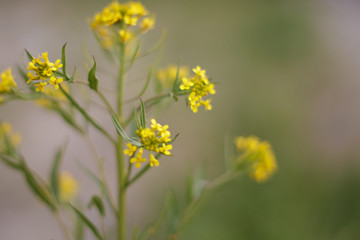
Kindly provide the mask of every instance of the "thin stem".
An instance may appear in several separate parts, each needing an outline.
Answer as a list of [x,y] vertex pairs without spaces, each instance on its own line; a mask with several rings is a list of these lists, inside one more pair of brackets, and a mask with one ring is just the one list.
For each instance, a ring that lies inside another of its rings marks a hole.
[[106,137],[113,143],[115,143],[114,139],[111,136],[108,132],[104,129],[82,108],[69,93],[64,90],[61,85],[59,85],[60,89],[63,93],[73,105],[84,117],[86,119],[97,129]]
[[[118,186],[118,240],[125,240],[126,234],[126,187],[125,189],[126,171],[124,162],[123,147],[123,140],[119,134],[116,147],[117,166]],[[118,81],[117,96],[117,117],[120,123],[124,122],[123,121],[123,88],[125,76],[125,44],[120,42],[120,53],[119,58],[120,64]]]
[[150,169],[150,164],[148,164],[143,168],[130,180],[126,183],[125,187],[127,188],[133,183],[137,180]]

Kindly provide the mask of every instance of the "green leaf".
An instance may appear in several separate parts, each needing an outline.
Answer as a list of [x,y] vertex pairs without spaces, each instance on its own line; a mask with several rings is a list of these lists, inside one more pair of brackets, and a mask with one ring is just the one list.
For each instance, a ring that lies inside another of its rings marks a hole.
[[27,57],[29,61],[32,61],[33,59],[32,55],[25,49]]
[[18,165],[20,164],[16,162],[16,159],[15,159],[10,156],[4,154],[0,154],[0,160],[1,160],[10,167],[15,169],[16,170],[21,170],[21,165]]
[[140,142],[134,140],[128,137],[126,133],[118,120],[116,116],[112,113],[111,112],[111,117],[114,125],[116,129],[118,134],[127,142],[132,144],[133,145],[138,147],[142,146]]
[[60,147],[62,148],[59,148],[55,155],[51,170],[50,177],[50,186],[53,193],[55,197],[55,199],[59,201],[59,168],[63,158],[65,147]]
[[139,117],[137,111],[137,109],[134,109],[134,116],[136,123],[137,129],[140,129],[141,127],[140,120],[139,122]]
[[141,126],[143,129],[146,128],[146,118],[145,107],[143,102],[141,98],[140,101],[141,102],[140,109],[140,120]]
[[63,66],[62,69],[64,75],[66,80],[69,80],[69,78],[66,72],[66,57],[65,50],[67,43],[65,43],[62,48],[62,58],[61,58]]
[[90,208],[94,206],[97,208],[100,214],[100,215],[104,217],[105,215],[105,208],[102,200],[99,196],[95,195],[94,194],[92,198],[91,199],[91,200],[88,205],[88,208]]
[[97,91],[98,84],[98,80],[95,75],[96,71],[96,62],[95,58],[93,58],[94,62],[94,64],[90,71],[89,71],[88,75],[88,79],[90,88],[94,90],[95,91]]
[[180,86],[179,81],[179,75],[181,64],[181,58],[178,63],[176,76],[175,80],[173,84],[172,91],[174,92],[178,90],[179,88],[179,84]]
[[100,232],[97,228],[94,223],[92,223],[90,219],[86,217],[83,213],[72,205],[70,203],[70,206],[72,209],[83,222],[89,227],[92,232],[96,237],[98,240],[102,240],[103,238],[100,233]]

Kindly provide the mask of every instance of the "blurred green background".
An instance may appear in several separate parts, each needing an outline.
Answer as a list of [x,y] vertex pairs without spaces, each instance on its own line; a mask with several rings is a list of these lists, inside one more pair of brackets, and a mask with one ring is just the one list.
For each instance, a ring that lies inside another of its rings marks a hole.
[[[173,132],[180,132],[174,151],[173,159],[162,162],[160,167],[146,175],[129,193],[129,230],[135,222],[141,227],[154,220],[161,209],[167,190],[172,189],[176,192],[180,202],[184,200],[185,179],[191,169],[206,163],[208,179],[216,177],[224,170],[224,136],[255,135],[271,142],[278,160],[279,170],[273,178],[262,184],[255,183],[243,176],[216,193],[184,232],[182,239],[212,240],[223,239],[332,239],[360,239],[360,179],[359,168],[360,120],[359,69],[357,65],[360,59],[358,23],[360,19],[360,4],[355,1],[328,1],[250,0],[196,1],[154,0],[142,2],[150,11],[156,14],[156,29],[147,34],[148,47],[157,40],[165,28],[168,32],[160,66],[164,67],[181,59],[183,64],[191,67],[199,65],[206,69],[209,77],[216,82],[217,93],[213,98],[213,111],[194,114],[180,100],[158,117],[160,121],[168,123]],[[92,36],[86,20],[102,9],[109,1],[19,1],[2,0],[0,4],[1,69],[21,63],[24,47],[35,54],[46,50],[58,58],[62,43],[68,42],[69,62],[82,68],[83,57],[81,49],[85,42],[90,53],[95,55],[100,66],[112,70],[107,62],[101,63],[101,52]],[[50,159],[57,146],[70,136],[72,140],[65,164],[66,169],[76,173],[82,187],[84,201],[97,189],[89,187],[88,179],[76,170],[75,160],[89,157],[79,137],[71,135],[71,130],[53,115],[28,103],[17,102],[0,107],[0,119],[11,122],[23,136],[23,146],[32,166],[45,176],[50,163]],[[0,165],[0,239],[59,239],[59,231],[50,214],[39,205],[26,188],[22,178]],[[110,149],[94,131],[92,136],[98,144],[100,153],[110,159],[106,163],[110,180],[114,180]],[[141,71],[131,72],[130,77],[143,77],[155,57],[150,57],[136,65]],[[108,122],[108,129],[112,128],[109,118],[103,112],[94,110],[99,120]],[[54,123],[61,130],[54,130]],[[41,131],[51,131],[45,135]],[[131,89],[134,83],[128,83]]]

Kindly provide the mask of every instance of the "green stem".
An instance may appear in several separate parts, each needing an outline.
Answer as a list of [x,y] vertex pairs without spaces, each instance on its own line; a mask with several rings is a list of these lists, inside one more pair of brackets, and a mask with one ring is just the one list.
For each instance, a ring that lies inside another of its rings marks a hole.
[[61,85],[59,85],[60,89],[62,92],[73,105],[84,117],[86,119],[97,129],[106,137],[113,143],[115,143],[114,139],[111,136],[108,132],[104,129],[82,108],[69,93],[64,90]]
[[[126,234],[126,190],[125,186],[126,182],[126,172],[124,160],[123,149],[123,140],[119,134],[116,147],[117,166],[118,186],[118,240],[125,240]],[[117,96],[117,118],[122,125],[123,119],[123,88],[125,76],[125,44],[120,42],[120,54],[119,58],[120,64],[118,81]]]

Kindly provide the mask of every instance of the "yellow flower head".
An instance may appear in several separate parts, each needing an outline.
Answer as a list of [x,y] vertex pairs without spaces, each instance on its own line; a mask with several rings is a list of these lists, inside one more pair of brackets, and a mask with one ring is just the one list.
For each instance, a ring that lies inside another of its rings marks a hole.
[[162,87],[167,88],[173,87],[172,86],[173,84],[176,79],[177,73],[179,71],[178,75],[178,79],[182,79],[187,77],[189,74],[189,68],[185,66],[181,66],[178,70],[178,66],[174,65],[170,65],[165,69],[160,69],[157,73],[157,78]]
[[59,89],[59,84],[64,80],[61,78],[57,78],[55,74],[58,70],[59,69],[63,67],[63,65],[60,60],[61,59],[56,60],[55,63],[49,61],[47,52],[43,52],[41,56],[39,54],[38,58],[33,58],[31,62],[29,62],[27,69],[29,70],[28,75],[28,79],[27,83],[29,84],[30,82],[40,80],[35,84],[36,90],[37,91],[44,91],[44,86],[45,86],[49,83],[51,84],[49,85],[54,85],[55,89]]
[[120,33],[120,41],[123,43],[127,43],[131,39],[132,35],[131,36],[130,28],[140,28],[142,32],[145,32],[153,27],[155,21],[153,17],[145,17],[149,14],[145,7],[139,2],[133,2],[121,3],[114,1],[108,5],[100,12],[96,14],[91,22],[91,26],[94,32],[104,47],[108,48],[112,46],[114,42],[118,42],[119,35],[113,34],[114,30]]
[[59,179],[59,195],[61,200],[66,202],[70,200],[74,197],[75,197],[78,191],[78,182],[72,177],[70,173],[66,172],[62,172]]
[[266,180],[276,171],[277,167],[276,159],[271,147],[269,143],[265,141],[260,141],[257,137],[253,136],[247,137],[239,137],[235,139],[235,144],[238,151],[241,154],[236,162],[239,164],[245,163],[250,165],[248,169],[249,173],[252,178],[258,182],[262,182]]
[[182,82],[183,82],[180,86],[180,90],[187,91],[191,92],[190,93],[188,97],[188,101],[191,108],[194,113],[198,112],[198,108],[201,104],[205,107],[205,110],[211,110],[212,108],[211,103],[210,105],[210,100],[203,100],[204,97],[211,94],[215,94],[214,84],[210,83],[209,80],[206,75],[206,71],[200,68],[202,67],[198,66],[195,66],[197,67],[192,70],[196,74],[191,78],[189,79],[185,77],[182,78]]
[[0,86],[0,93],[9,92],[12,88],[16,88],[17,86],[16,81],[15,83],[14,78],[12,74],[11,73],[11,68],[8,68],[1,73]]
[[[155,119],[151,119],[151,124],[150,128],[141,128],[135,132],[139,138],[142,146],[138,149],[135,145],[134,147],[131,143],[127,143],[128,149],[124,150],[124,154],[130,156],[130,162],[136,164],[136,167],[140,167],[142,162],[146,162],[146,158],[142,158],[143,151],[145,150],[149,151],[150,166],[158,166],[159,162],[151,152],[159,154],[167,155],[171,155],[170,151],[173,147],[170,143],[171,139],[170,137],[171,133],[168,131],[169,125],[162,125],[157,123]],[[136,153],[137,149],[139,151]]]

